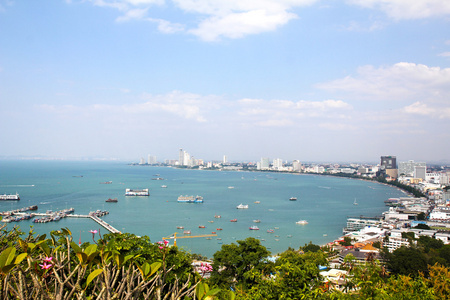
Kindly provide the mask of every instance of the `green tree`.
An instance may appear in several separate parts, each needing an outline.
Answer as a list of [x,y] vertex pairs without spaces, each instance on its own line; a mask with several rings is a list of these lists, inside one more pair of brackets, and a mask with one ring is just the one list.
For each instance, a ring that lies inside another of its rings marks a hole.
[[246,288],[258,282],[260,276],[255,276],[259,273],[269,273],[272,268],[273,264],[266,259],[271,253],[256,239],[250,237],[244,240],[237,241],[237,245],[233,243],[232,244],[222,245],[221,249],[214,254],[213,271],[210,279],[213,284],[225,287],[236,286],[236,283],[241,284]]
[[427,273],[427,261],[425,256],[419,249],[410,247],[404,247],[404,246],[397,249],[391,254],[386,255],[387,261],[386,263],[389,270],[391,270],[393,274],[399,274],[403,275],[416,276],[420,272]]

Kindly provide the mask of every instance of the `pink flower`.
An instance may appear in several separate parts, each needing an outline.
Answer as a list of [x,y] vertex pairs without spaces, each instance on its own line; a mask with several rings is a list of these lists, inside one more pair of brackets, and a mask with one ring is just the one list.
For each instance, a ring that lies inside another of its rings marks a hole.
[[89,231],[93,234],[95,234],[99,231],[95,230],[91,230]]
[[45,270],[50,268],[52,265],[53,264],[47,264],[45,261],[44,264],[40,264],[38,265],[42,268],[40,269],[45,269]]
[[163,249],[165,247],[160,246],[159,249]]
[[52,257],[47,257],[42,260],[45,262],[51,262],[52,261]]
[[166,247],[169,243],[169,241],[168,240],[164,240],[164,244]]

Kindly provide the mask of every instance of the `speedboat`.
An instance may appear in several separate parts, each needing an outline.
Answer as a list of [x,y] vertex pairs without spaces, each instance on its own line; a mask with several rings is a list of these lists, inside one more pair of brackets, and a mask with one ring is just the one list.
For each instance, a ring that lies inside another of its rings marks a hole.
[[305,225],[309,223],[305,220],[299,220],[301,221],[297,221],[296,224]]
[[248,205],[243,205],[242,203],[235,208],[239,209],[248,209]]

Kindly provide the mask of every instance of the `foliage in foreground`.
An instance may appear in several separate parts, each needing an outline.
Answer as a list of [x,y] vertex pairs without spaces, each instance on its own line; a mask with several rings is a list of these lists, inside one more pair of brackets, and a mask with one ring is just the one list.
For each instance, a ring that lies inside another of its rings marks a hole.
[[288,249],[273,260],[268,259],[269,252],[258,240],[251,238],[224,246],[214,256],[211,278],[206,279],[192,270],[190,254],[161,242],[152,244],[147,237],[141,238],[128,234],[116,234],[106,235],[96,241],[93,234],[93,243],[86,243],[80,246],[74,243],[69,229],[52,232],[50,238],[35,236],[31,229],[28,235],[15,228],[8,232],[3,225],[0,230],[0,299],[222,299],[226,300],[241,299],[422,299],[450,299],[450,269],[437,263],[433,266],[427,266],[426,272],[405,275],[401,274],[389,275],[377,261],[371,260],[360,266],[349,256],[346,260],[345,267],[349,274],[341,278],[343,283],[339,288],[324,282],[319,272],[318,265],[327,265],[328,253],[311,244],[299,250]]

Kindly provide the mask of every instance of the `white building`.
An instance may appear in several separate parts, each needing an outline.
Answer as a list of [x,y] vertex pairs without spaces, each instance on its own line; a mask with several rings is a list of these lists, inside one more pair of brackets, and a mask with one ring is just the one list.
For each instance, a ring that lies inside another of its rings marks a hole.
[[272,168],[275,170],[281,170],[283,167],[283,163],[282,159],[278,158],[273,160],[273,164]]
[[296,172],[300,172],[301,170],[301,164],[299,160],[294,160],[293,163],[293,171]]
[[420,178],[424,180],[426,179],[426,166],[414,166],[414,175],[413,173],[414,178]]
[[413,176],[414,172],[414,167],[426,167],[426,163],[424,162],[414,162],[414,160],[410,160],[406,162],[399,162],[398,168],[398,172],[399,174],[403,174],[406,176]]
[[260,169],[263,170],[268,170],[270,166],[270,163],[269,158],[261,158],[260,165]]
[[228,163],[227,156],[228,155],[224,155],[223,158],[223,162],[222,160],[223,164],[227,164]]

